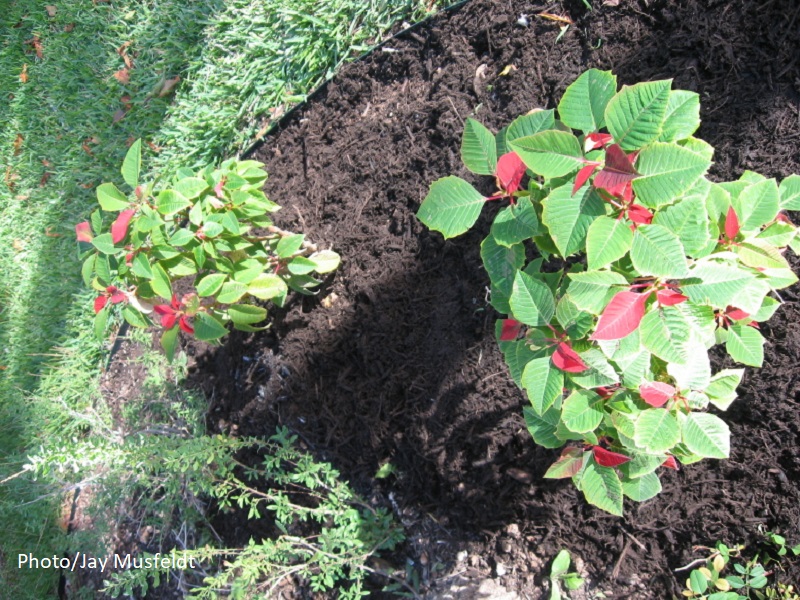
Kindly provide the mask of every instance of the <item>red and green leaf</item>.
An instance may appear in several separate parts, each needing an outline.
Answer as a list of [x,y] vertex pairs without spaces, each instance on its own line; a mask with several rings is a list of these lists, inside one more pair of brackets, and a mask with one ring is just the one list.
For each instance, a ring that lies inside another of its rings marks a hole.
[[623,454],[607,450],[599,446],[594,446],[592,450],[594,458],[598,465],[605,467],[615,467],[623,464],[629,462],[631,458]]
[[676,388],[664,382],[647,382],[639,385],[639,391],[642,398],[650,405],[657,408],[661,407],[671,398],[676,394]]
[[581,373],[589,368],[577,353],[571,347],[567,342],[562,342],[558,344],[552,358],[553,364],[561,370],[570,373]]
[[121,212],[111,227],[112,240],[114,244],[121,242],[127,235],[130,222],[136,211],[133,209],[129,209]]
[[595,332],[590,339],[601,341],[622,339],[634,331],[639,325],[644,315],[648,294],[641,294],[628,290],[616,294],[600,316]]

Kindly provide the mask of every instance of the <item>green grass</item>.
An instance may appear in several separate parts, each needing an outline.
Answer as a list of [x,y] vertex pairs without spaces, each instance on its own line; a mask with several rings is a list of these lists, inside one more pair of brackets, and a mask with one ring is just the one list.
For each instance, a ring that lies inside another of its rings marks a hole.
[[[68,1],[7,0],[0,15],[0,298],[0,481],[20,472],[29,452],[43,446],[51,450],[63,445],[68,453],[74,440],[113,436],[112,422],[99,392],[98,377],[108,346],[91,337],[91,292],[82,288],[73,227],[96,207],[93,188],[103,181],[120,181],[118,169],[129,142],[140,137],[162,149],[144,158],[153,172],[170,172],[181,166],[198,166],[242,150],[273,117],[303,98],[341,64],[357,56],[400,20],[415,20],[427,14],[422,0],[224,0]],[[19,599],[49,597],[55,580],[51,572],[16,570],[17,552],[61,553],[67,540],[55,525],[60,504],[59,489],[23,475],[0,484],[0,518],[5,524],[0,542],[2,594]],[[126,65],[117,49],[129,42],[124,51],[134,62],[125,85],[113,76]],[[182,78],[174,94],[159,98],[158,92],[165,79]]]

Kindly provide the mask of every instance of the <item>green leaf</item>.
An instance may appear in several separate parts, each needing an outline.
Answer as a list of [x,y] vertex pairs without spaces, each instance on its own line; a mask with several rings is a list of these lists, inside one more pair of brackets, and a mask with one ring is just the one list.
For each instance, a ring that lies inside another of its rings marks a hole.
[[215,300],[221,304],[231,304],[239,301],[245,293],[249,293],[249,289],[248,286],[236,281],[228,281],[223,284]]
[[115,248],[111,233],[105,233],[93,238],[91,243],[97,250],[103,254],[110,255],[115,254],[122,249],[120,248]]
[[277,275],[270,273],[265,273],[260,275],[250,282],[246,289],[249,294],[263,300],[269,300],[288,292],[288,288],[284,280]]
[[498,244],[492,235],[488,235],[481,244],[481,257],[492,284],[491,302],[497,311],[503,314],[509,314],[511,310],[509,303],[516,272],[521,268],[525,260],[525,250],[523,244],[517,244],[510,247],[506,247]]
[[454,176],[449,176],[438,180],[431,185],[429,192],[418,211],[417,216],[429,228],[442,233],[445,238],[451,238],[464,233],[477,221],[485,200],[484,196],[466,181]]
[[693,186],[703,176],[710,166],[711,161],[682,146],[672,143],[656,142],[641,150],[635,164],[640,176],[634,179],[632,183],[633,189],[640,203],[652,209],[670,203]]
[[[661,455],[657,455],[634,451],[629,449],[628,454],[631,458],[630,462],[625,463],[619,467],[620,471],[624,476],[623,483],[624,488],[626,480],[630,481],[635,480],[655,471],[665,460],[665,456]],[[633,431],[630,431],[630,438],[634,435]]]
[[159,296],[169,301],[172,297],[171,281],[164,268],[158,263],[154,263],[151,268],[153,275],[151,286],[154,292]]
[[571,133],[558,130],[546,130],[533,135],[513,140],[510,145],[532,172],[547,178],[561,177],[576,171],[585,163],[579,140]]
[[228,331],[222,323],[216,318],[206,313],[202,312],[195,315],[193,322],[194,328],[194,335],[198,340],[205,341],[214,341],[226,335]]
[[504,128],[497,136],[498,157],[512,150],[507,145],[512,141],[524,137],[530,136],[545,130],[553,129],[555,125],[554,110],[550,109],[548,110],[540,110],[518,117],[506,128]]
[[596,270],[602,268],[624,256],[631,248],[633,237],[633,233],[627,223],[622,220],[606,216],[601,216],[593,221],[587,231],[586,243],[587,261],[589,270]]
[[786,247],[794,238],[797,233],[797,229],[791,224],[777,221],[767,227],[756,236],[756,239],[761,240],[775,247],[782,248]]
[[106,336],[106,332],[110,310],[110,303],[109,303],[95,315],[93,322],[94,336],[99,340],[104,340]]
[[534,326],[549,324],[555,312],[555,302],[552,292],[543,282],[528,275],[521,271],[517,271],[513,284],[510,300],[511,312],[515,319],[527,325]]
[[196,239],[194,232],[188,229],[183,228],[179,228],[169,239],[169,245],[175,247],[179,247],[187,245],[190,242]]
[[196,177],[187,177],[181,179],[174,184],[173,190],[188,200],[193,200],[202,194],[209,186],[208,182],[204,179]]
[[622,485],[614,469],[597,465],[593,458],[589,458],[585,467],[580,474],[579,486],[587,501],[601,509],[617,516],[623,516],[623,492]]
[[579,252],[584,249],[588,229],[596,218],[605,215],[605,207],[602,200],[592,186],[584,186],[573,196],[571,183],[554,189],[542,203],[543,207],[543,214],[542,219],[563,258]]
[[689,272],[683,246],[677,236],[661,225],[640,225],[634,233],[630,256],[634,267],[639,274],[659,277],[680,278],[688,276]]
[[780,208],[786,210],[800,210],[800,175],[793,174],[783,179],[779,187],[780,199]]
[[308,258],[301,256],[297,256],[289,261],[287,264],[287,268],[290,273],[298,275],[307,274],[316,271],[316,263]]
[[666,114],[670,94],[671,80],[644,82],[629,86],[623,86],[622,90],[609,101],[605,113],[605,120],[607,128],[614,138],[615,142],[627,151],[640,149],[658,138],[661,132],[661,126]]
[[183,210],[191,205],[191,202],[176,191],[171,189],[166,189],[159,193],[156,203],[156,208],[160,214],[167,216],[172,215]]
[[341,260],[339,254],[331,250],[324,250],[313,253],[308,258],[315,263],[315,271],[320,274],[325,274],[335,271],[339,266]]
[[266,319],[267,313],[266,309],[264,308],[248,304],[236,304],[228,307],[227,312],[232,322],[237,325],[248,325],[260,322]]
[[680,441],[680,430],[677,419],[668,410],[661,408],[650,408],[642,411],[636,420],[635,425],[634,441],[639,446],[654,454],[664,453]]
[[461,147],[461,157],[466,167],[474,173],[482,175],[494,175],[497,167],[497,148],[494,136],[484,125],[468,117],[465,124]]
[[599,315],[614,295],[623,289],[628,283],[624,276],[618,273],[610,271],[586,271],[588,272],[571,273],[567,275],[571,282],[568,288],[568,293],[573,303],[581,309],[595,315]]
[[600,350],[593,348],[578,353],[582,360],[590,368],[579,373],[572,373],[568,376],[570,381],[574,384],[589,389],[605,386],[613,385],[619,383],[619,377],[615,369],[608,361]]
[[708,304],[716,308],[724,309],[733,303],[735,297],[753,281],[754,276],[750,273],[734,267],[707,262],[703,262],[694,265],[690,270],[688,278],[681,282],[680,288],[682,293],[689,297],[692,302],[698,304]]
[[774,246],[765,241],[755,238],[751,238],[735,245],[731,248],[739,257],[743,264],[755,269],[791,269],[790,265],[780,251]]
[[104,183],[97,187],[96,193],[98,201],[102,209],[106,211],[112,212],[124,210],[130,208],[130,203],[125,195],[112,183]]
[[596,132],[605,125],[605,113],[606,107],[615,94],[617,85],[616,77],[609,71],[602,71],[595,69],[589,69],[579,76],[577,80],[568,86],[558,106],[559,119],[570,128],[590,132]]
[[550,572],[551,577],[558,577],[567,572],[571,561],[569,552],[563,548],[556,556],[553,561]]
[[591,390],[581,389],[573,392],[564,400],[562,408],[561,419],[565,426],[571,431],[577,433],[585,433],[593,431],[602,421],[604,413],[603,408],[603,399],[596,393]]
[[709,143],[694,137],[690,137],[683,140],[679,141],[679,145],[697,154],[710,161],[713,159],[714,149]]
[[634,501],[641,502],[645,501],[654,497],[662,491],[662,487],[659,479],[656,473],[651,472],[640,477],[633,479],[624,479],[621,481],[623,494]]
[[161,345],[165,352],[168,362],[172,362],[174,358],[177,343],[179,328],[177,325],[172,328],[164,331],[160,340]]
[[708,580],[702,572],[698,570],[693,570],[690,574],[689,581],[689,585],[692,591],[698,594],[704,594],[708,589]]
[[699,456],[707,458],[728,458],[730,451],[730,432],[728,427],[720,418],[708,413],[689,413],[684,419],[682,425],[682,432],[683,442],[690,451]]
[[663,226],[678,237],[688,256],[696,257],[701,253],[711,239],[708,228],[708,219],[703,200],[695,196],[690,196],[670,206],[665,207],[656,212],[652,224]]
[[162,260],[160,264],[166,269],[169,274],[176,278],[197,274],[197,268],[192,255],[183,254],[164,260]]
[[537,445],[547,448],[558,448],[562,446],[564,442],[555,435],[558,423],[560,422],[560,411],[556,408],[552,408],[541,415],[537,415],[532,407],[527,406],[523,408],[524,419],[528,430]]
[[277,255],[283,259],[288,258],[298,251],[302,247],[304,240],[304,234],[291,234],[293,235],[284,236],[279,240],[275,249]]
[[[509,368],[510,375],[517,386],[522,387],[522,383],[521,379],[525,367],[530,360],[541,357],[543,354],[542,350],[536,351],[531,350],[525,339],[511,342],[499,342],[500,349],[503,354],[505,362]],[[500,323],[498,320],[498,332],[500,328]]]
[[544,478],[553,479],[562,479],[572,477],[582,467],[583,459],[583,452],[578,447],[565,450],[557,461],[551,465],[543,476]]
[[539,415],[545,413],[561,396],[564,383],[563,372],[553,366],[550,357],[547,356],[530,360],[525,367],[521,379],[521,383],[526,392],[534,411]]
[[721,410],[726,410],[737,397],[736,390],[740,383],[745,369],[724,369],[715,374],[706,388],[705,391],[711,403]]
[[90,287],[93,276],[98,255],[96,253],[90,255],[86,258],[82,264],[81,270],[81,274],[83,282],[86,287]]
[[664,120],[658,140],[664,142],[678,141],[688,138],[700,127],[700,106],[699,95],[694,92],[682,90],[672,90],[669,95],[667,107]]
[[150,322],[142,313],[131,306],[125,306],[122,310],[122,315],[126,322],[135,327],[142,328],[147,328],[151,326]]
[[584,311],[581,311],[571,300],[568,295],[563,295],[556,305],[556,318],[570,339],[577,340],[584,338],[588,332],[594,325],[594,316]]
[[141,166],[141,139],[137,139],[129,148],[124,159],[121,169],[121,173],[125,182],[131,187],[134,188],[138,186]]
[[667,363],[667,372],[674,379],[678,388],[683,389],[703,390],[709,384],[711,375],[710,359],[705,345],[693,331],[686,346],[688,358],[685,364],[673,363]]
[[640,324],[641,343],[649,352],[668,363],[685,364],[689,358],[687,350],[687,344],[690,338],[690,326],[683,314],[675,307],[652,308],[652,310],[645,315]]
[[779,210],[779,190],[775,179],[768,179],[748,186],[738,196],[731,198],[731,203],[738,217],[741,230],[745,234],[759,230],[761,226],[775,219]]
[[539,221],[535,210],[529,198],[523,197],[518,200],[517,205],[511,205],[501,210],[497,215],[491,226],[491,233],[498,244],[508,247],[538,235],[539,231]]
[[742,364],[758,367],[762,367],[764,356],[763,344],[765,340],[758,330],[753,327],[745,325],[732,325],[728,330],[728,338],[726,344],[726,349],[729,355],[736,361]]
[[196,284],[196,288],[198,296],[203,297],[213,296],[219,291],[228,277],[225,273],[213,273],[206,276]]

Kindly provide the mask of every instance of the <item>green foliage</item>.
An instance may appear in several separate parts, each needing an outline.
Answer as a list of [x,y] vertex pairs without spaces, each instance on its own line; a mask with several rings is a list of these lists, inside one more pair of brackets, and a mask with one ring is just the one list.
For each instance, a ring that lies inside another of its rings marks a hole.
[[561,550],[556,556],[553,561],[550,572],[550,600],[561,600],[561,584],[568,590],[576,590],[581,588],[585,582],[577,572],[569,572],[571,558],[568,550]]
[[[103,334],[110,309],[115,305],[122,305],[121,315],[134,327],[147,327],[156,319],[165,329],[161,342],[170,360],[174,357],[178,328],[204,341],[214,341],[227,334],[227,324],[244,331],[256,331],[266,316],[266,309],[255,304],[256,299],[271,300],[281,306],[290,289],[306,295],[321,282],[310,273],[325,274],[338,268],[339,256],[330,250],[319,251],[301,235],[282,231],[274,225],[269,215],[280,208],[260,191],[267,176],[260,162],[227,160],[217,169],[210,167],[196,173],[181,169],[170,186],[156,191],[153,184],[140,185],[141,145],[137,140],[128,151],[121,170],[125,182],[134,189],[131,199],[110,182],[99,186],[96,194],[102,211],[120,213],[110,224],[96,211],[90,220],[76,225],[77,241],[94,246],[84,254],[82,273],[85,283],[100,292],[95,301],[96,331]],[[173,292],[175,280],[192,276],[194,290],[179,297]]]
[[[730,547],[718,541],[715,548],[696,547],[710,551],[707,559],[692,562],[691,567],[699,563],[704,565],[692,570],[685,582],[686,589],[681,593],[684,597],[699,600],[796,600],[800,597],[794,591],[793,586],[782,584],[775,577],[780,568],[781,560],[800,554],[800,545],[787,549],[785,537],[760,529],[764,540],[760,551],[750,560],[742,559],[743,546]],[[734,572],[723,573],[731,566]],[[688,566],[680,570],[691,568]],[[775,567],[768,570],[768,566]]]
[[[193,558],[207,575],[200,581],[191,570],[183,575],[193,581],[192,598],[218,598],[221,591],[233,598],[249,598],[257,591],[267,597],[288,577],[300,577],[314,593],[337,589],[341,598],[358,598],[364,595],[363,582],[370,569],[365,562],[381,551],[393,549],[403,536],[387,511],[366,504],[342,481],[338,471],[295,448],[296,437],[281,429],[267,441],[250,438],[238,439],[221,435],[188,437],[136,434],[119,444],[84,442],[73,448],[54,448],[31,458],[27,468],[36,478],[58,482],[65,470],[81,476],[102,465],[103,475],[95,475],[94,484],[102,496],[97,502],[119,509],[119,497],[140,497],[140,517],[162,525],[178,518],[189,525],[207,516],[203,508],[210,500],[221,511],[239,510],[251,520],[267,520],[280,532],[270,539],[251,540],[244,548],[222,548],[207,543],[178,553],[181,558]],[[106,583],[105,592],[114,597],[132,595],[158,586],[174,565],[169,564],[147,569],[133,569],[113,574]],[[261,463],[251,467],[235,457],[245,449],[262,457]]]
[[[451,238],[473,227],[486,201],[508,200],[510,206],[499,211],[480,252],[490,278],[493,306],[504,315],[495,329],[513,380],[525,390],[531,403],[524,416],[535,442],[549,448],[566,447],[546,477],[571,478],[591,504],[621,516],[624,497],[643,502],[659,492],[658,466],[673,468],[705,458],[727,458],[730,451],[730,428],[707,407],[725,410],[733,400],[744,370],[711,371],[708,349],[722,343],[732,359],[744,365],[762,366],[764,340],[757,323],[769,319],[781,302],[773,292],[798,281],[783,254],[787,246],[798,247],[797,230],[781,210],[796,206],[800,195],[797,175],[778,182],[747,171],[737,182],[713,183],[706,178],[714,148],[691,136],[699,126],[699,97],[695,93],[672,89],[670,80],[640,83],[617,91],[615,75],[591,68],[568,87],[558,107],[559,121],[550,110],[520,117],[493,138],[491,132],[471,119],[466,125],[461,153],[468,170],[494,176],[499,189],[486,198],[465,180],[452,176],[434,182],[417,215],[425,224]],[[526,264],[526,249],[534,245],[540,256]]]

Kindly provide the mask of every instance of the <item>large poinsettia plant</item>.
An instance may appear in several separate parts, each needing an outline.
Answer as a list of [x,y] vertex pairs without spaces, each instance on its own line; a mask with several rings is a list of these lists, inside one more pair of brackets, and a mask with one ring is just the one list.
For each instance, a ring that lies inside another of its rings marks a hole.
[[[556,110],[533,110],[494,134],[472,118],[466,122],[461,151],[465,166],[475,174],[494,176],[498,191],[487,198],[462,178],[451,176],[434,182],[417,215],[425,224],[449,238],[466,232],[477,220],[486,201],[508,202],[497,214],[480,251],[491,282],[491,302],[500,314],[496,335],[513,379],[526,392],[531,404],[524,409],[526,424],[536,443],[548,448],[565,447],[545,477],[572,478],[590,503],[621,516],[624,496],[640,502],[658,494],[662,487],[656,470],[730,455],[730,429],[714,412],[725,410],[735,398],[744,369],[725,369],[712,374],[708,349],[722,343],[735,362],[756,367],[762,364],[764,339],[757,324],[770,318],[781,302],[775,291],[798,281],[783,254],[787,246],[800,250],[796,229],[783,211],[800,209],[800,177],[792,175],[779,182],[748,171],[738,181],[715,183],[706,177],[714,152],[709,144],[692,136],[700,125],[698,94],[671,88],[671,80],[638,83],[618,90],[614,74],[591,68],[568,87]],[[532,243],[539,255],[528,263],[526,249]]]

